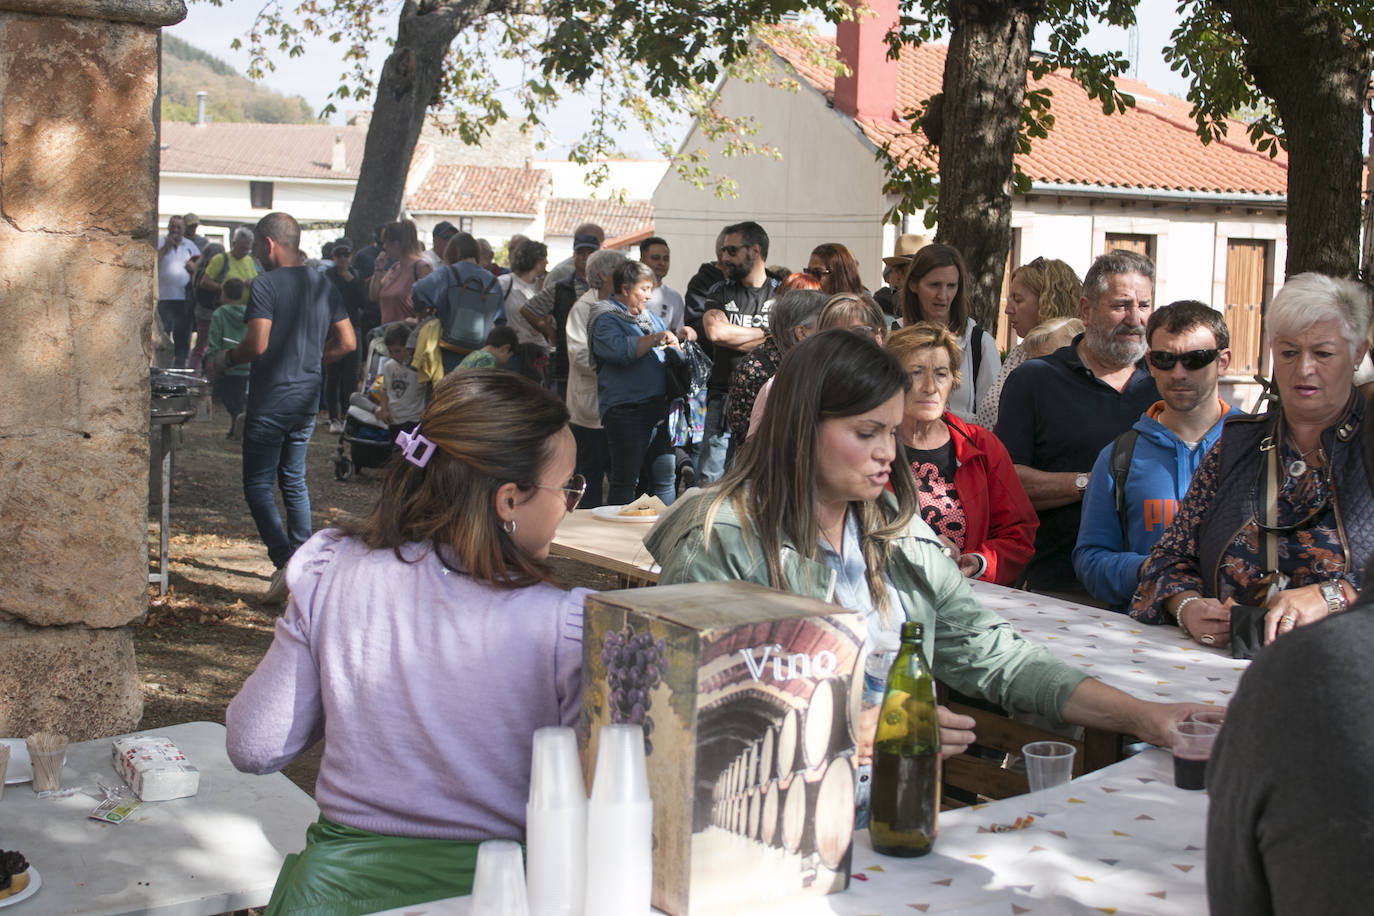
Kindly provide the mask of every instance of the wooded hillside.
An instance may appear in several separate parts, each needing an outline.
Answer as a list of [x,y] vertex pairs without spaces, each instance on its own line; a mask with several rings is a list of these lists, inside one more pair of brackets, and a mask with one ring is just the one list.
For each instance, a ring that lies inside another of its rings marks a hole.
[[299,96],[286,96],[268,89],[239,74],[226,62],[173,36],[164,33],[162,47],[162,83],[161,116],[164,121],[194,122],[196,118],[196,92],[207,91],[207,119],[217,122],[313,123],[318,120],[306,100]]

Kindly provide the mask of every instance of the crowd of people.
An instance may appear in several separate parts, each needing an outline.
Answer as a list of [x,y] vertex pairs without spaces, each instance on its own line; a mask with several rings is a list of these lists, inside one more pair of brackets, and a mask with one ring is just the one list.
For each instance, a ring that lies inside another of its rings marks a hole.
[[[1081,277],[1064,261],[1036,257],[1011,272],[1005,314],[1020,341],[1005,356],[976,318],[967,266],[955,247],[912,244],[883,261],[883,288],[870,292],[848,246],[818,244],[801,271],[769,264],[768,232],[751,220],[725,226],[682,294],[663,284],[671,263],[668,241],[649,237],[632,253],[604,249],[599,226],[577,227],[572,257],[550,268],[543,243],[513,238],[504,270],[477,239],[441,222],[426,252],[408,220],[384,226],[370,253],[336,241],[323,274],[306,265],[293,219],[276,213],[187,280],[224,297],[207,322],[210,361],[237,392],[247,364],[244,491],[290,601],[269,654],[229,711],[230,754],[243,769],[274,770],[323,736],[321,822],[277,889],[296,905],[338,903],[358,891],[329,881],[347,850],[369,842],[379,856],[448,856],[425,890],[460,894],[470,885],[472,853],[481,838],[520,838],[530,732],[575,715],[581,595],[558,590],[546,560],[559,520],[577,506],[626,503],[648,492],[672,507],[645,539],[666,583],[737,578],[831,601],[868,615],[874,646],[903,620],[920,620],[932,634],[934,674],[965,695],[1054,720],[1112,729],[1167,746],[1169,725],[1195,707],[1137,700],[1058,662],[978,604],[969,579],[1016,586],[1176,627],[1201,646],[1248,654],[1355,604],[1374,543],[1374,500],[1358,369],[1367,359],[1372,297],[1363,284],[1309,273],[1289,278],[1265,315],[1275,377],[1265,412],[1243,413],[1221,398],[1219,382],[1232,358],[1223,314],[1196,300],[1155,307],[1153,262],[1128,250],[1102,253]],[[367,340],[385,343],[378,411],[396,445],[376,507],[366,520],[310,537],[303,453],[323,397],[331,416],[360,393]],[[432,741],[403,793],[381,794],[358,736],[398,728]],[[509,682],[472,673],[508,664],[511,639],[522,651],[520,688],[446,704],[445,684]],[[975,742],[972,720],[940,709],[945,754]],[[160,250],[173,262],[195,245],[175,219]],[[369,657],[403,667],[358,679],[355,666]],[[448,710],[441,729],[393,710]],[[408,902],[396,887],[364,902],[374,910]],[[176,341],[178,313],[169,294],[157,311]],[[276,518],[272,479],[281,485],[288,522]],[[417,681],[403,648],[423,654]]]

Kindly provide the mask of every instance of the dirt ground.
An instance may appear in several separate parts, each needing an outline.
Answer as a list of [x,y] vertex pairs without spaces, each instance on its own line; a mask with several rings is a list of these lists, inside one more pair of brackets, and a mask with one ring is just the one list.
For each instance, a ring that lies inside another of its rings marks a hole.
[[[268,648],[280,609],[259,603],[273,571],[242,496],[240,442],[225,439],[227,424],[217,412],[213,419],[192,421],[176,429],[169,553],[169,593],[159,597],[157,585],[150,586],[148,618],[135,627],[136,658],[143,685],[144,713],[140,728],[145,730],[188,721],[224,721],[226,707]],[[348,516],[365,514],[378,494],[381,469],[357,471],[346,483],[335,480],[333,461],[339,438],[323,419],[317,424],[307,457],[307,476],[315,531]],[[554,560],[566,584],[605,589],[618,587],[613,578],[577,563]],[[318,746],[289,765],[284,773],[313,796],[320,750]],[[149,541],[150,571],[157,571],[159,510],[156,496],[150,498]]]

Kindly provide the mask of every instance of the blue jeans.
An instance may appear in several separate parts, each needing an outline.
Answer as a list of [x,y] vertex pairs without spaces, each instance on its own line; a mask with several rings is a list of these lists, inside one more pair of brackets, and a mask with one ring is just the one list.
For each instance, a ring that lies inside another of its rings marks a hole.
[[194,324],[194,306],[183,300],[160,299],[157,303],[157,313],[162,328],[172,339],[174,350],[174,368],[185,368],[187,364],[191,337]]
[[731,435],[726,416],[726,406],[727,394],[713,394],[708,397],[702,440],[696,463],[696,482],[700,485],[717,481],[723,476],[727,466],[727,457],[731,441]]
[[634,404],[613,406],[606,410],[602,419],[610,456],[610,484],[606,502],[613,505],[622,505],[633,501],[639,491],[657,495],[666,504],[671,504],[675,497],[675,461],[667,423],[669,404],[667,400],[654,400]]
[[603,489],[604,479],[609,462],[606,434],[604,429],[583,427],[576,424],[570,424],[576,445],[576,472],[582,475],[586,481],[587,487],[578,508],[595,508],[603,505]]
[[[274,565],[279,568],[284,566],[296,549],[310,537],[312,529],[310,502],[306,481],[306,453],[315,423],[316,414],[255,414],[250,412],[245,419],[243,434],[243,485],[245,498],[261,538]],[[275,501],[273,487],[274,478],[281,491],[286,513],[285,529]]]

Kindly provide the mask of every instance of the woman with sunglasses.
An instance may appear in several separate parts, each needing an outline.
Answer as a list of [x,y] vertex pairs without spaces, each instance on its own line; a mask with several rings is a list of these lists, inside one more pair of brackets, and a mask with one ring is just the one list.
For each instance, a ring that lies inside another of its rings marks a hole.
[[921,321],[928,321],[947,327],[959,341],[961,356],[959,368],[961,381],[950,394],[949,409],[960,419],[973,422],[980,396],[990,389],[1001,369],[996,340],[976,324],[970,313],[966,265],[958,250],[949,245],[931,244],[919,249],[912,258],[902,285],[900,299],[903,325],[912,325]]
[[1038,326],[1055,319],[1073,319],[1079,317],[1079,300],[1082,294],[1082,281],[1068,264],[1060,260],[1038,257],[1013,271],[1009,282],[1005,313],[1016,336],[1023,339],[1009,350],[994,381],[980,396],[974,422],[990,430],[996,423],[1002,388],[1011,371],[1028,358],[1024,339]]
[[305,851],[287,857],[266,913],[324,912],[352,916],[470,892],[478,843],[489,838],[523,840],[532,734],[538,727],[574,724],[580,713],[581,608],[585,591],[557,588],[547,559],[555,529],[580,498],[585,483],[573,476],[575,447],[565,407],[554,395],[512,372],[477,370],[447,376],[438,384],[417,428],[400,439],[375,506],[367,517],[317,534],[297,551],[286,570],[291,597],[267,654],[227,709],[227,751],[236,768],[250,773],[276,772],[323,738],[316,797],[323,816],[307,830]]
[[867,292],[860,279],[858,263],[848,248],[841,243],[825,243],[815,248],[811,253],[804,272],[818,281],[820,290],[828,295],[847,293],[863,294]]
[[1202,462],[1178,511],[1141,570],[1141,584],[1132,599],[1131,615],[1151,623],[1177,622],[1182,630],[1203,645],[1221,647],[1229,643],[1232,604],[1267,608],[1262,624],[1264,642],[1350,606],[1359,591],[1362,567],[1374,551],[1374,503],[1362,445],[1365,402],[1352,383],[1353,369],[1365,352],[1370,318],[1370,292],[1359,283],[1308,272],[1289,279],[1268,309],[1266,332],[1272,352],[1279,406],[1262,415],[1228,419],[1218,442]]
[[[662,567],[659,584],[738,579],[833,602],[866,615],[871,643],[877,645],[879,631],[895,633],[904,619],[924,623],[934,675],[951,688],[1013,710],[1032,712],[1077,724],[1108,727],[1167,747],[1169,723],[1205,707],[1188,704],[1163,705],[1137,700],[1074,669],[1020,637],[1006,621],[980,605],[936,534],[919,518],[915,484],[897,440],[911,378],[900,362],[866,335],[831,329],[802,340],[783,360],[761,426],[741,450],[731,471],[715,487],[688,495],[645,537],[645,545]],[[940,709],[942,753],[959,754],[974,740],[973,719]],[[876,706],[861,733],[859,764],[866,764],[878,714]]]

